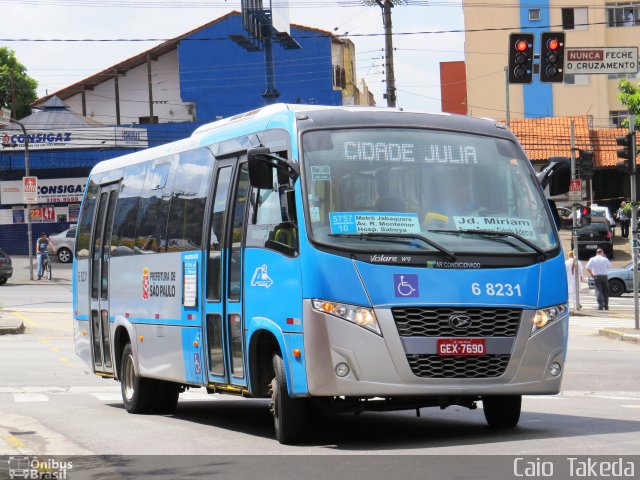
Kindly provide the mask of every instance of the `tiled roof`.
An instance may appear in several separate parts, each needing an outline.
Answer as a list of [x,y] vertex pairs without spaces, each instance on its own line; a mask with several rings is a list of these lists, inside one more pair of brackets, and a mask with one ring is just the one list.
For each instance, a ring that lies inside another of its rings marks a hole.
[[532,162],[546,162],[550,156],[570,157],[570,122],[574,121],[575,146],[579,149],[592,150],[592,143],[587,115],[568,117],[532,118],[528,119],[511,119],[509,127],[519,141]]
[[610,129],[606,129],[592,130],[591,133],[595,153],[594,160],[594,166],[601,167],[615,167],[616,163],[622,161],[622,160],[617,157],[616,152],[618,149],[623,148],[616,144],[616,137],[624,136],[628,133],[628,129],[618,128],[614,128]]
[[625,135],[629,131],[621,128],[601,129],[590,129],[588,116],[574,116],[572,117],[554,117],[544,118],[514,119],[510,120],[510,129],[518,139],[532,163],[544,163],[552,156],[570,157],[570,122],[574,121],[575,146],[577,149],[594,151],[594,168],[614,168],[616,163],[620,161],[615,154],[620,147],[616,143],[616,137]]

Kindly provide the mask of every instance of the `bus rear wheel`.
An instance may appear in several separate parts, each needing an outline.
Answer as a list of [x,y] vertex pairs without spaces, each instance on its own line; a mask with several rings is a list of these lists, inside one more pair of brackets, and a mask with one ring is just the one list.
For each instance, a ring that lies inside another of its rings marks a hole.
[[500,429],[513,428],[518,424],[521,411],[521,403],[522,397],[519,395],[511,396],[488,396],[482,398],[484,414],[488,425],[493,428]]
[[272,379],[270,388],[271,398],[270,408],[274,418],[274,423],[276,438],[281,444],[290,444],[300,440],[306,428],[307,420],[307,403],[305,399],[294,399],[289,396],[287,386],[284,365],[282,357],[278,353],[273,356],[273,362],[274,378]]
[[122,355],[120,376],[121,386],[121,390],[124,406],[128,412],[136,414],[149,412],[154,405],[155,397],[157,390],[154,380],[142,378],[136,374],[134,359],[131,345],[129,342],[124,348]]
[[170,414],[174,412],[177,406],[180,392],[180,386],[170,382],[157,381],[157,392],[153,409],[155,413],[164,414]]

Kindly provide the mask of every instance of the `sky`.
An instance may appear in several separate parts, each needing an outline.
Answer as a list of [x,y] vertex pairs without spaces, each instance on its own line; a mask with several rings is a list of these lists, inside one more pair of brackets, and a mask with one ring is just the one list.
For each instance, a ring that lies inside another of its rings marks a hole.
[[[168,39],[181,35],[233,10],[240,11],[240,0],[0,0],[3,20],[0,24],[0,45],[14,49],[17,58],[27,69],[27,73],[38,82],[38,96],[52,93],[150,48],[162,42],[51,42],[15,41],[41,39]],[[430,112],[441,112],[439,62],[464,60],[464,33],[405,34],[411,32],[463,30],[462,0],[435,0],[431,1],[407,0],[392,9],[395,75],[397,92],[397,106],[407,109]],[[341,35],[347,35],[356,45],[358,78],[364,78],[379,106],[386,106],[383,60],[384,41],[381,9],[378,5],[368,6],[366,0],[289,0],[289,14],[291,23],[322,29]]]

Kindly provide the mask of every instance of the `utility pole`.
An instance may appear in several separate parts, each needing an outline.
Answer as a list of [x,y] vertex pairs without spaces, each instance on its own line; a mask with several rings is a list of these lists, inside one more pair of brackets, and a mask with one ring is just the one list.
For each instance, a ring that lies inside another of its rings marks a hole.
[[[26,215],[27,219],[27,241],[29,261],[30,280],[34,280],[33,273],[33,258],[32,235],[31,208],[31,204],[27,202],[27,211]],[[27,131],[23,124],[11,117],[10,121],[20,126],[23,132],[24,138],[24,148],[25,170],[25,176],[30,177],[29,150],[29,143]]]
[[385,34],[385,56],[386,92],[385,97],[387,101],[387,107],[396,108],[396,92],[393,53],[393,46],[392,27],[391,10],[392,6],[408,4],[406,0],[364,0],[364,4],[371,5],[375,3],[382,9],[383,15],[383,22]]
[[[630,146],[630,161],[633,165],[630,177],[631,199],[631,207],[632,243],[632,255],[633,271],[634,313],[635,329],[640,330],[639,302],[638,293],[638,240],[637,235],[638,231],[637,226],[637,200],[636,181],[637,177],[636,148],[635,135],[634,140]],[[635,129],[635,115],[630,115],[629,120],[629,134],[634,133]]]

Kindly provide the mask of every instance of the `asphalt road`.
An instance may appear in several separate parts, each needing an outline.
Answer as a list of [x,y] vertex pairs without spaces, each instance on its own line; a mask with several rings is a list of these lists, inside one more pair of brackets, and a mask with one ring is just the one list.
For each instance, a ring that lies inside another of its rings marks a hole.
[[[274,438],[272,421],[266,401],[207,394],[198,388],[182,394],[174,416],[128,415],[122,405],[118,382],[98,378],[75,356],[71,316],[70,265],[55,264],[59,281],[11,283],[0,288],[0,301],[5,307],[4,313],[22,318],[28,330],[24,334],[0,336],[0,455],[52,455],[75,456],[77,468],[69,478],[188,478],[218,473],[220,479],[242,474],[243,478],[410,478],[514,478],[513,460],[523,455],[563,462],[571,455],[608,455],[626,459],[637,453],[640,424],[640,344],[620,342],[596,335],[599,328],[632,320],[573,316],[570,322],[570,336],[562,395],[547,397],[524,397],[520,426],[511,432],[489,431],[480,408],[472,411],[460,407],[421,410],[419,419],[414,411],[383,413],[316,415],[311,423],[306,441],[297,446],[281,446]],[[3,472],[0,456],[0,479]]]

